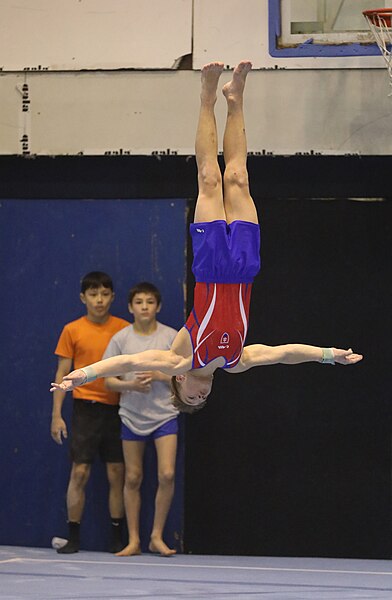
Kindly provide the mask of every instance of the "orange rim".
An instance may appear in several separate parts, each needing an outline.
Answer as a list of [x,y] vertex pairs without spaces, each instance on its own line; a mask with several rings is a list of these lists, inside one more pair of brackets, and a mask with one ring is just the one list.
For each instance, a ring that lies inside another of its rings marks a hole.
[[367,10],[363,11],[363,15],[369,19],[375,26],[379,25],[379,18],[383,19],[387,27],[392,27],[392,8],[382,8],[380,9],[375,9]]

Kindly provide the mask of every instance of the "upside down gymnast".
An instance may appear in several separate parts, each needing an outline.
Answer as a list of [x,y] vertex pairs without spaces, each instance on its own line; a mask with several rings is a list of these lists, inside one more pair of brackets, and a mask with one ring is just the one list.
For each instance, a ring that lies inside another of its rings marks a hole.
[[220,367],[233,375],[257,366],[276,364],[296,364],[308,362],[349,365],[359,362],[363,357],[350,349],[326,348],[301,344],[287,344],[276,346],[257,344],[244,346],[248,325],[249,307],[253,280],[260,268],[260,232],[256,208],[250,194],[246,164],[247,149],[243,109],[243,94],[247,75],[252,67],[250,61],[241,61],[234,70],[231,81],[225,84],[222,90],[227,102],[227,117],[223,142],[225,166],[223,181],[217,158],[218,149],[216,124],[214,111],[218,82],[223,69],[223,63],[213,62],[204,66],[201,75],[201,102],[195,145],[199,190],[193,223],[190,228],[194,253],[193,270],[196,279],[194,307],[185,324],[178,333],[169,351],[150,350],[137,354],[116,356],[72,372],[59,384],[52,383],[51,391],[58,389],[69,391],[98,377],[119,376],[129,371],[159,370],[172,376],[173,402],[182,411],[191,413],[203,407],[211,391],[214,371]]

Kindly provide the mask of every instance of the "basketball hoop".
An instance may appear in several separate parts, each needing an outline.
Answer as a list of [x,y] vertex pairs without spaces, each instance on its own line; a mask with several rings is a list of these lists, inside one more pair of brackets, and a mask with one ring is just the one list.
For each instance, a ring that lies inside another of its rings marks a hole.
[[[392,86],[392,8],[381,8],[383,9],[364,10],[363,14],[387,65],[391,88]],[[390,97],[392,94],[392,90],[389,95]]]

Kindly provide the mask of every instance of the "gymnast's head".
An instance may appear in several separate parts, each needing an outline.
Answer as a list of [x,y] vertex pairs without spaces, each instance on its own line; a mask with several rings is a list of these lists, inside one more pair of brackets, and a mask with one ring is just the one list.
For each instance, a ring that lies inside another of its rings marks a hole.
[[181,375],[173,376],[171,380],[172,394],[172,401],[174,406],[181,412],[191,414],[200,410],[205,406],[212,387],[213,375],[204,376],[194,375],[191,371]]

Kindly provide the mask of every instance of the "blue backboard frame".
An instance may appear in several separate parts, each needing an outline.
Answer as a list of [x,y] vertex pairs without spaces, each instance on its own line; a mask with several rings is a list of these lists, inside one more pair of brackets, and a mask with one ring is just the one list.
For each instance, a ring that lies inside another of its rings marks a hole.
[[305,58],[324,57],[343,57],[376,56],[381,54],[379,49],[376,43],[366,44],[356,43],[334,44],[315,44],[311,37],[305,42],[300,43],[297,47],[283,48],[278,47],[278,39],[281,34],[281,19],[280,0],[268,0],[268,17],[269,53],[272,57],[279,58],[296,58],[301,57]]

